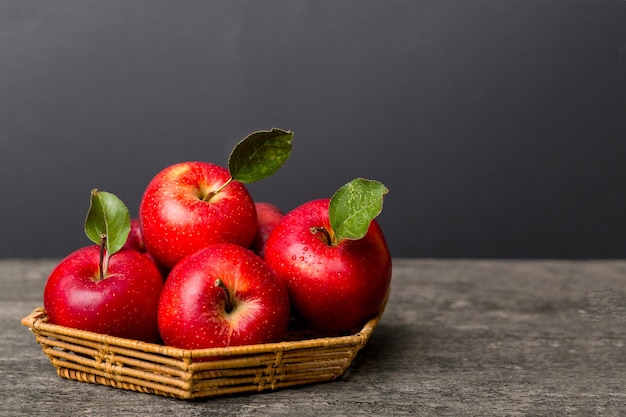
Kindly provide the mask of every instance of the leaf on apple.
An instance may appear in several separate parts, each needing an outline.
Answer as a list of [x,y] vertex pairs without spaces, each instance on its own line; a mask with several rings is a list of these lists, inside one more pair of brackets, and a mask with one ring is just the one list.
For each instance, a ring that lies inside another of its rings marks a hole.
[[126,241],[130,232],[130,214],[128,208],[116,195],[95,189],[91,193],[90,207],[85,222],[85,232],[89,239],[98,245],[102,244],[103,236],[106,236],[104,249],[109,257],[117,252],[122,248]]
[[343,186],[337,190],[330,200],[329,215],[330,224],[334,234],[334,240],[338,242],[344,239],[358,240],[365,236],[372,220],[382,212],[383,202],[383,196],[388,193],[388,189],[381,183],[375,180],[371,180],[362,178],[356,178]]
[[286,161],[289,157],[291,152],[293,132],[274,128],[270,131],[260,131],[252,133],[236,145],[230,155],[228,162],[228,168],[233,179],[243,183],[249,183],[261,180],[275,173]]

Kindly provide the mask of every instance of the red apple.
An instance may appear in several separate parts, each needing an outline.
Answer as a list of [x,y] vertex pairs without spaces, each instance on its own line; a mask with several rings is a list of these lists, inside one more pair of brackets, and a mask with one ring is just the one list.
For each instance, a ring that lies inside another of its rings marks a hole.
[[159,330],[165,344],[176,347],[190,349],[233,346],[281,341],[285,336],[290,319],[289,295],[285,286],[267,266],[264,261],[250,250],[234,244],[218,244],[206,247],[180,261],[172,270],[162,291],[158,313]]
[[145,190],[140,205],[139,213],[145,246],[155,259],[166,267],[171,268],[184,257],[211,244],[224,243],[232,243],[246,247],[250,245],[256,233],[257,225],[256,211],[252,198],[243,183],[231,179],[228,169],[208,162],[183,162],[167,167],[154,177]]
[[140,222],[139,218],[131,218],[130,221],[130,229],[127,240],[123,246],[123,248],[132,249],[144,254],[146,256],[153,262],[154,262],[159,269],[163,278],[165,279],[169,273],[169,269],[158,262],[147,250],[144,243],[141,228]]
[[334,232],[330,226],[329,215],[329,199],[320,199],[306,203],[287,213],[271,234],[265,248],[265,261],[288,286],[294,313],[315,328],[321,330],[339,332],[351,331],[361,325],[379,310],[389,289],[392,269],[391,258],[385,239],[377,222],[372,220],[364,237],[357,239],[345,239],[331,244]]
[[183,162],[164,169],[152,179],[145,191],[140,205],[139,216],[146,248],[159,263],[170,268],[186,256],[208,245],[220,243],[232,243],[248,248],[257,233],[257,217],[254,203],[244,184],[261,180],[271,175],[283,165],[291,153],[293,133],[275,128],[268,131],[260,131],[250,134],[236,145],[229,156],[227,169],[207,162]]
[[282,218],[284,214],[279,207],[271,203],[265,202],[256,202],[257,222],[258,223],[256,235],[250,247],[254,252],[263,258],[264,256],[265,245],[270,233],[276,226]]
[[101,251],[97,244],[79,249],[70,254],[57,265],[49,276],[44,291],[44,306],[49,322],[63,326],[121,337],[151,342],[160,341],[157,324],[157,313],[158,303],[163,284],[161,275],[155,264],[144,255],[134,250],[123,249],[109,257],[106,275],[101,278],[100,272]]
[[133,249],[137,251],[142,253],[146,253],[146,249],[143,240],[139,218],[131,218],[130,221],[130,230],[126,241],[123,248]]

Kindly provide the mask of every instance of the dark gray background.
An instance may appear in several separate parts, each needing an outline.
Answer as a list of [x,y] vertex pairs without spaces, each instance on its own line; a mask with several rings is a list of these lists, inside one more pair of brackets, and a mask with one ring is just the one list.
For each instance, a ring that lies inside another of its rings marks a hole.
[[62,256],[89,243],[82,229],[92,187],[117,193],[135,214],[143,189],[155,173],[169,164],[186,160],[206,160],[225,165],[233,145],[252,131],[277,127],[295,131],[293,156],[276,175],[249,187],[255,199],[275,202],[286,211],[312,198],[329,197],[340,185],[357,176],[379,179],[390,188],[380,220],[394,257],[607,258],[626,256],[626,1],[567,1],[267,0],[253,1],[2,1],[0,5],[0,257]]

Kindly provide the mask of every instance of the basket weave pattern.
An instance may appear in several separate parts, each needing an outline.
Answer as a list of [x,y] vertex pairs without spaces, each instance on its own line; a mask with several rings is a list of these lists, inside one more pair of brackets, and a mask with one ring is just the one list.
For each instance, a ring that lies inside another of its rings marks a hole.
[[287,341],[276,343],[220,348],[188,350],[89,332],[48,323],[44,308],[38,308],[22,319],[22,324],[30,329],[61,377],[73,380],[103,385],[128,390],[184,399],[194,399],[272,390],[300,385],[330,381],[340,377],[350,365],[359,350],[366,344],[383,314],[384,305],[378,315],[369,320],[360,331],[352,335],[331,337],[311,337],[311,333],[306,331],[291,331]]

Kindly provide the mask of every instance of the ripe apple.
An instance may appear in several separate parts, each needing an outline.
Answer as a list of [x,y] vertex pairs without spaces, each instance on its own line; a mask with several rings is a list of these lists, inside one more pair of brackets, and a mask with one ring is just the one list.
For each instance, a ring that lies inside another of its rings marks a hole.
[[270,235],[265,247],[265,261],[287,285],[290,295],[294,314],[315,328],[322,331],[343,332],[354,330],[379,310],[389,290],[392,271],[391,257],[385,239],[378,223],[372,219],[366,222],[362,237],[337,239],[337,229],[332,228],[329,216],[330,199],[319,199],[305,203],[286,214]]
[[285,337],[290,319],[290,309],[288,292],[284,284],[267,266],[264,261],[250,250],[237,245],[225,243],[208,246],[184,258],[172,269],[162,291],[158,312],[159,329],[165,344],[176,347],[190,349],[233,346],[281,341]]
[[147,251],[144,244],[141,229],[139,218],[135,217],[130,219],[130,230],[126,241],[122,248],[133,249],[137,251],[142,253],[146,253]]
[[276,226],[282,218],[284,214],[278,206],[268,202],[256,202],[257,222],[258,223],[256,235],[250,247],[254,252],[263,258],[264,256],[265,245],[270,233]]
[[101,251],[97,245],[91,245],[72,252],[55,267],[48,278],[44,291],[44,307],[50,323],[115,336],[151,342],[158,342],[157,309],[163,282],[160,272],[152,261],[143,254],[131,249],[123,249],[109,257],[106,275],[102,277],[100,269]]
[[232,243],[248,248],[257,233],[257,217],[254,202],[244,184],[260,180],[271,175],[283,165],[291,154],[293,133],[275,128],[269,131],[260,131],[250,134],[236,145],[229,156],[228,169],[208,162],[183,162],[167,167],[155,176],[146,188],[140,204],[139,216],[146,248],[158,262],[170,269],[184,257],[208,245],[220,243]]
[[123,248],[132,249],[144,254],[146,256],[152,261],[154,262],[159,269],[163,278],[165,279],[169,273],[169,269],[158,262],[147,250],[145,246],[139,218],[135,217],[130,219],[130,230],[126,241],[123,246]]
[[219,243],[232,243],[246,247],[250,245],[256,233],[257,221],[254,201],[243,183],[231,180],[225,188],[218,190],[230,180],[230,173],[226,168],[207,162],[183,162],[169,166],[157,174],[148,185],[141,200],[139,211],[144,242],[147,249],[158,262],[169,268],[186,256],[208,245]]
[[157,323],[157,308],[163,281],[160,272],[154,262],[137,250],[122,248],[128,240],[131,227],[130,216],[126,206],[116,195],[94,189],[91,193],[90,207],[85,222],[85,233],[96,245],[84,247],[71,253],[54,268],[47,281],[44,291],[44,306],[49,322],[64,326],[122,337],[152,342],[160,341]]

